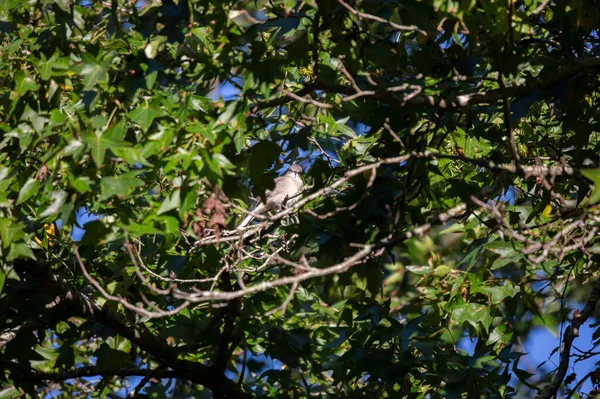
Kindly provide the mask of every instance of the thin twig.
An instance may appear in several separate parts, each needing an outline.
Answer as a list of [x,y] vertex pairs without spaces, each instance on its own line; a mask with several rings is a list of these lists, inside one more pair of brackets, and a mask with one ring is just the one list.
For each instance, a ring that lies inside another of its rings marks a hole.
[[390,118],[389,120],[389,116],[385,121],[383,125],[384,127],[393,138],[400,144],[402,148],[406,150],[406,147],[401,139],[393,130],[389,124]]
[[229,292],[217,291],[210,291],[186,292],[176,288],[173,291],[173,297],[196,303],[214,300],[219,301],[228,301],[273,288],[307,280],[328,275],[342,273],[354,266],[363,263],[372,252],[374,247],[371,245],[366,245],[362,250],[358,251],[340,263],[325,268],[312,270],[298,275],[285,277],[252,285],[244,289]]
[[[494,104],[504,99],[502,90],[498,89],[482,92],[477,89],[469,93],[443,97],[435,95],[421,94],[406,100],[394,96],[386,89],[375,91],[363,91],[360,96],[369,94],[372,100],[382,103],[394,108],[424,108],[453,109],[469,107],[473,105]],[[545,72],[521,85],[517,85],[506,88],[505,95],[510,98],[521,98],[541,89],[551,87],[578,74],[600,69],[600,57],[589,57],[581,59],[578,63],[562,66],[547,67]],[[303,88],[293,93],[295,97],[300,97],[302,102],[309,101],[302,97],[314,91],[320,91],[350,96],[357,95],[355,89],[351,86],[324,81],[316,81],[305,84]],[[277,96],[270,99],[259,100],[252,108],[252,112],[256,112],[261,109],[281,106],[290,102],[291,96]]]
[[329,109],[333,108],[333,105],[325,103],[320,102],[313,99],[308,95],[307,94],[304,98],[292,92],[287,91],[283,90],[281,95],[286,96],[300,102],[307,104],[311,104],[324,109]]
[[157,274],[147,267],[143,261],[139,250],[137,250],[136,253],[140,266],[153,277],[160,280],[167,282],[186,283],[203,283],[210,282],[214,281],[214,277],[199,279],[185,279],[166,277]]
[[266,313],[265,312],[265,316],[270,316],[277,312],[277,311],[281,311],[281,316],[284,316],[289,305],[294,296],[294,294],[297,289],[299,284],[298,282],[294,282],[291,287],[286,298],[283,303],[279,306]]
[[375,21],[386,24],[398,30],[405,31],[411,31],[417,32],[427,37],[427,34],[428,33],[414,25],[400,25],[380,17],[370,14],[361,12],[353,8],[342,0],[338,0],[338,4],[339,3],[351,13],[359,18],[367,19]]
[[[530,165],[517,167],[513,164],[498,164],[490,160],[477,158],[471,158],[459,155],[443,154],[430,151],[414,152],[409,154],[388,158],[353,169],[345,172],[343,176],[330,185],[324,187],[305,197],[290,207],[286,208],[271,216],[263,215],[264,221],[258,224],[229,231],[224,231],[219,239],[213,236],[206,237],[197,241],[191,251],[200,246],[235,241],[247,238],[259,233],[272,223],[299,209],[313,200],[324,197],[336,191],[335,189],[345,183],[353,177],[370,170],[376,169],[384,165],[399,164],[413,157],[418,158],[445,159],[456,160],[484,167],[488,170],[520,175],[526,178],[540,176],[574,175],[575,172],[573,168],[565,164],[554,166]],[[228,235],[237,233],[236,235]]]
[[502,93],[503,99],[503,107],[505,124],[507,135],[509,142],[511,153],[516,168],[519,169],[520,163],[520,159],[516,142],[513,129],[512,128],[511,120],[510,103],[506,92],[506,88],[503,80],[502,73],[499,74],[498,82]]
[[155,318],[166,317],[176,314],[188,306],[189,306],[190,302],[186,301],[171,310],[165,310],[152,312],[132,304],[124,298],[116,296],[110,294],[101,286],[99,282],[92,277],[87,270],[76,245],[73,245],[73,251],[84,276],[96,290],[100,292],[105,299],[119,303],[128,309],[149,319]]
[[541,13],[546,7],[550,2],[552,0],[545,0],[540,4],[539,4],[537,8],[530,14],[532,15],[537,15]]

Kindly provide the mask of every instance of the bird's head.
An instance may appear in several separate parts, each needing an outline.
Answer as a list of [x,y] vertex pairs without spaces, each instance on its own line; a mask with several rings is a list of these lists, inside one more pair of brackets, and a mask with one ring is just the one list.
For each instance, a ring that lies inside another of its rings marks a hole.
[[301,166],[297,164],[292,164],[286,173],[289,174],[299,176],[302,174],[303,170]]

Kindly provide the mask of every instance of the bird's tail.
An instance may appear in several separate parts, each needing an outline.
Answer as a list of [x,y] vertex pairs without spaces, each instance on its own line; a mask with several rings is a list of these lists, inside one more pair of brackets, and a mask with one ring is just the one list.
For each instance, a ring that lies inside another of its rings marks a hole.
[[[238,228],[246,227],[254,218],[254,216],[249,214],[244,219],[237,227]],[[265,212],[266,212],[266,207],[265,205],[261,203],[252,210],[252,213],[257,214],[261,214]]]

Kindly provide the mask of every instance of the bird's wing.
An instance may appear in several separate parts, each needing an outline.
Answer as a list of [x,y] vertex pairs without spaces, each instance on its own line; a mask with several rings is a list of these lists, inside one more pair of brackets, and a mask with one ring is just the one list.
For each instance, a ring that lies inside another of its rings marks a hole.
[[284,175],[282,176],[280,176],[274,179],[275,186],[273,191],[275,191],[279,185],[280,186],[286,183],[286,181],[289,177]]

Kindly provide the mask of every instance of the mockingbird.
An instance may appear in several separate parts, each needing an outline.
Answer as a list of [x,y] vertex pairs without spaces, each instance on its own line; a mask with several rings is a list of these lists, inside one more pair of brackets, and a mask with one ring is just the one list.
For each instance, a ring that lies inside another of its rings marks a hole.
[[[302,166],[293,163],[283,176],[278,177],[274,180],[275,186],[273,190],[266,190],[266,203],[260,203],[251,213],[259,215],[271,210],[278,211],[285,207],[292,206],[300,200],[300,196],[303,186],[303,182],[301,178]],[[238,226],[238,228],[247,226],[253,219],[253,215],[248,215]]]

